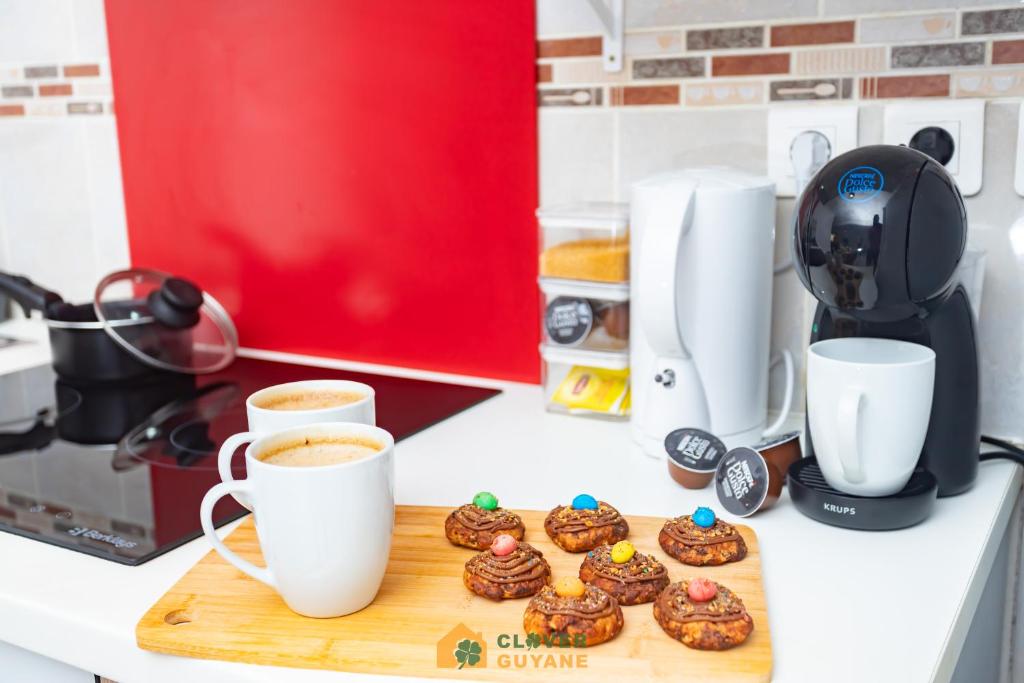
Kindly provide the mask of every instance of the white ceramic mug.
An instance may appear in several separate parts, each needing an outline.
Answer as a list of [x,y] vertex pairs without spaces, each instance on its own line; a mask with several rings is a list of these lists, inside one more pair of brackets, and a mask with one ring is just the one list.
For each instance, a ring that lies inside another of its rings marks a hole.
[[[233,481],[231,466],[234,453],[241,445],[253,441],[260,436],[291,427],[324,422],[356,422],[375,426],[375,391],[371,386],[358,382],[343,380],[305,380],[270,386],[253,393],[246,400],[248,431],[229,436],[221,446],[218,456],[218,469],[223,482]],[[338,406],[299,410],[281,410],[260,407],[257,403],[275,396],[306,391],[325,391],[329,390],[363,394],[363,399]],[[235,499],[247,509],[253,509],[244,495],[234,495]]]
[[[247,479],[217,483],[203,498],[200,513],[203,531],[219,554],[239,570],[275,589],[294,612],[311,617],[336,617],[358,611],[372,602],[381,584],[389,557],[394,520],[394,441],[392,435],[377,427],[354,423],[324,423],[297,427],[263,436],[246,447]],[[258,458],[267,450],[303,439],[355,435],[366,437],[383,445],[379,452],[352,462],[320,466],[288,466],[265,463]],[[215,505],[224,495],[240,493],[250,499],[259,518],[257,534],[266,566],[262,568],[245,561],[225,546],[215,532],[211,514]]]
[[837,338],[813,343],[808,350],[807,390],[808,422],[818,464],[828,484],[841,492],[862,496],[875,497],[894,494],[905,486],[918,462],[927,433],[932,403],[935,369],[935,352],[928,347],[904,341],[870,338]]

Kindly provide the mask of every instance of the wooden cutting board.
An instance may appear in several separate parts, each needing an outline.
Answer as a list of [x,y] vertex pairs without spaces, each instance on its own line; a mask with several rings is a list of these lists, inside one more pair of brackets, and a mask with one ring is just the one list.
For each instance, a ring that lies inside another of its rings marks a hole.
[[[590,648],[528,647],[521,621],[528,599],[495,603],[471,594],[462,584],[463,565],[476,551],[451,546],[444,537],[443,524],[448,508],[398,506],[393,546],[386,576],[373,604],[360,612],[335,619],[311,619],[292,613],[273,590],[241,573],[211,551],[148,610],[135,629],[139,647],[166,654],[257,664],[383,674],[501,681],[556,680],[618,683],[644,679],[769,681],[771,672],[771,646],[757,539],[750,527],[737,527],[748,547],[748,557],[737,563],[703,569],[686,566],[665,555],[656,541],[664,518],[627,516],[634,546],[665,561],[672,581],[702,575],[728,586],[742,598],[756,626],[745,644],[724,652],[697,652],[668,637],[654,620],[650,604],[624,607],[625,628],[614,640]],[[576,575],[584,555],[567,553],[554,546],[543,531],[544,511],[519,511],[527,527],[526,540],[542,551],[552,567],[553,577]],[[245,559],[263,564],[251,516],[228,537],[227,544]],[[453,652],[465,639],[480,643],[480,660],[457,671]]]

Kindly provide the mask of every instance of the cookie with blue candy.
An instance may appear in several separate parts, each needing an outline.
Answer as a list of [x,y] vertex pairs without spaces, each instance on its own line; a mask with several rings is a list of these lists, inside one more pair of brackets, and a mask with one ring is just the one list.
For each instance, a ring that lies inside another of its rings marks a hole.
[[614,507],[603,501],[599,501],[589,494],[580,494],[574,498],[570,505],[558,506],[551,510],[544,522],[545,531],[557,546],[569,552],[586,552],[604,544],[613,544],[625,539],[629,532],[628,523]]
[[685,564],[696,566],[718,565],[741,560],[747,555],[747,549],[744,540],[735,527],[718,518],[710,508],[698,507],[692,515],[684,515],[667,521],[659,534],[659,543],[666,553]]

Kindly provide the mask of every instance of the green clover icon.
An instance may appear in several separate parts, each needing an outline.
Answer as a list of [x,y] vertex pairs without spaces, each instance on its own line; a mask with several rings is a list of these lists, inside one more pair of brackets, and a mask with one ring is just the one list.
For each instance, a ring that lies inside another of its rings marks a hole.
[[480,655],[482,651],[481,645],[477,642],[466,639],[461,641],[457,644],[457,648],[454,652],[454,656],[459,663],[458,669],[462,669],[467,664],[474,667],[480,660]]
[[529,633],[527,635],[525,643],[528,649],[533,649],[539,647],[541,644],[541,638],[539,634],[535,633]]

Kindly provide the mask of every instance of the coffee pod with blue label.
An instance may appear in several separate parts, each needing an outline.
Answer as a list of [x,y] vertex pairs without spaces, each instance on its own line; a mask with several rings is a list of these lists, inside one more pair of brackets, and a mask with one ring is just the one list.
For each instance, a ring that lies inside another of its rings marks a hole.
[[712,434],[697,428],[683,428],[674,430],[667,435],[664,442],[670,476],[678,483],[687,488],[695,489],[704,488],[712,479],[720,460],[727,451],[723,442]]
[[748,447],[740,447],[728,451],[718,464],[714,477],[717,497],[722,507],[732,515],[740,517],[746,517],[772,506],[778,499],[782,491],[785,475],[757,451]]

